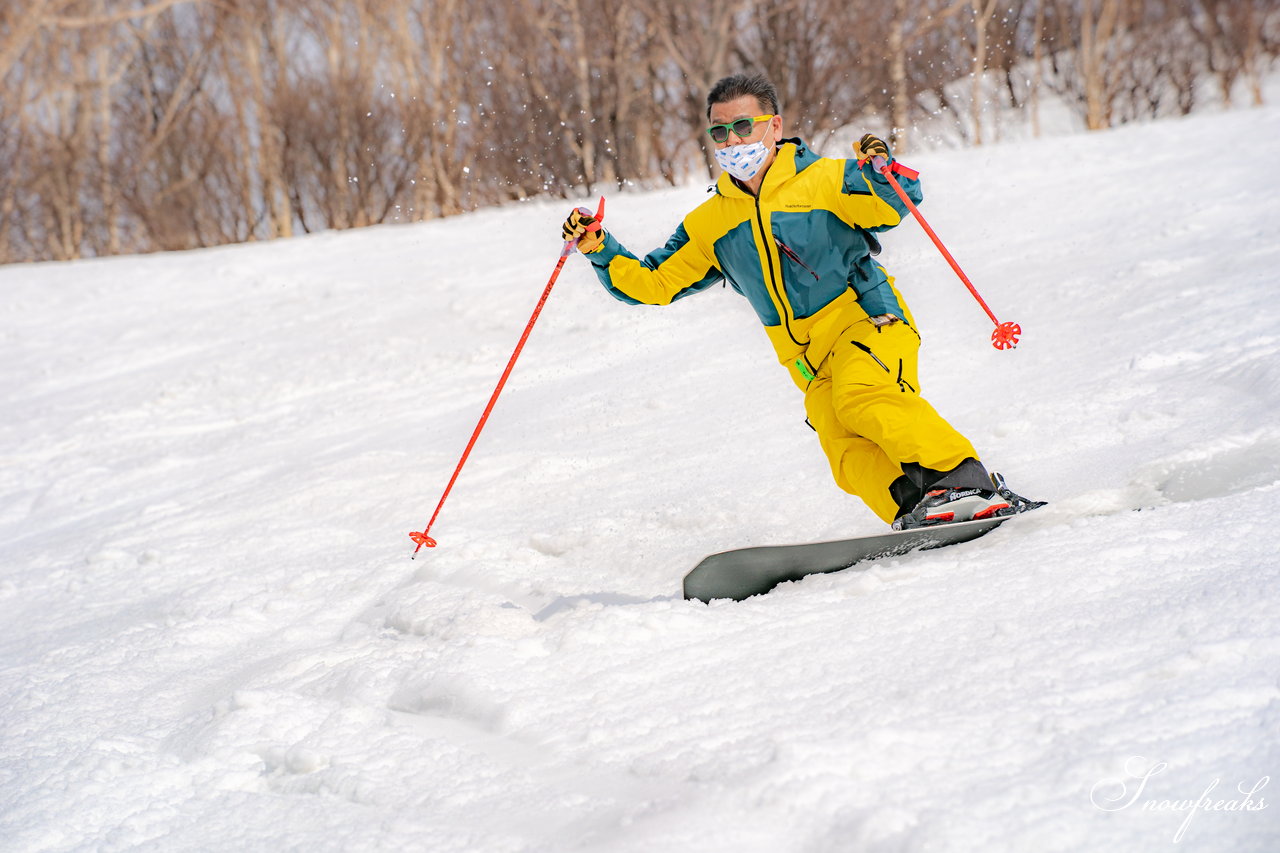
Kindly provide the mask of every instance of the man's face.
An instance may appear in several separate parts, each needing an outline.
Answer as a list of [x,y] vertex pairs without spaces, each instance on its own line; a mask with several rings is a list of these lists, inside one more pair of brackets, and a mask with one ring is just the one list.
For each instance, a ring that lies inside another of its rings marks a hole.
[[[754,96],[745,95],[733,100],[717,103],[711,106],[710,121],[711,125],[731,123],[740,119],[749,119],[769,113]],[[737,133],[730,131],[725,142],[713,142],[715,148],[720,149],[735,145],[750,144],[761,140],[772,151],[773,145],[780,136],[781,130],[781,117],[776,115],[767,121],[755,122],[750,133],[745,137],[740,137]]]

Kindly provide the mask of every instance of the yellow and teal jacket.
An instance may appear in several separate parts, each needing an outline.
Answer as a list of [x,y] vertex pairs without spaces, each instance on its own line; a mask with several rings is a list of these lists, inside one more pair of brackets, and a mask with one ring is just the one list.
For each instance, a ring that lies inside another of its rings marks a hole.
[[[779,358],[799,387],[805,389],[842,331],[867,318],[891,313],[915,325],[905,304],[883,267],[871,258],[881,249],[874,233],[896,226],[908,210],[885,179],[868,164],[860,168],[856,161],[818,157],[799,139],[783,140],[756,198],[725,174],[720,175],[712,197],[688,214],[665,245],[640,260],[607,232],[599,250],[587,255],[604,287],[619,300],[631,304],[663,305],[723,282],[747,298],[761,320]],[[898,181],[915,203],[922,199],[918,179],[901,175]]]

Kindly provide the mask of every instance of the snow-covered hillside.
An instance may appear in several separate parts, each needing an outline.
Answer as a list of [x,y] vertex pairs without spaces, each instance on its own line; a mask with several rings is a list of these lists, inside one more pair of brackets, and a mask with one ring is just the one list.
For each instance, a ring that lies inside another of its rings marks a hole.
[[[1280,295],[1280,109],[1272,108],[907,159],[924,173],[927,215],[1000,316],[1023,324],[1023,346],[1002,354],[987,344],[990,324],[912,221],[886,236],[884,255],[924,327],[923,390],[1020,492],[1053,504],[974,543],[796,583],[742,603],[685,603],[679,580],[705,554],[737,546],[836,538],[882,530],[881,522],[834,486],[800,403],[744,300],[720,288],[665,309],[630,308],[607,297],[580,258],[571,259],[473,456],[432,532],[441,545],[411,561],[408,531],[422,529],[555,262],[564,203],[528,203],[451,220],[192,253],[0,269],[0,849],[7,851],[793,851],[1275,851],[1280,843],[1280,586]],[[647,252],[704,196],[702,186],[610,197],[607,221],[625,244]]]

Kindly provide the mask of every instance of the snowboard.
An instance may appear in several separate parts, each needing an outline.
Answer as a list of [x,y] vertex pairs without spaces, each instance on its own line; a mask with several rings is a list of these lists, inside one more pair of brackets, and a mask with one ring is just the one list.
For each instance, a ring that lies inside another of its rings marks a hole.
[[810,574],[836,572],[864,562],[962,543],[984,535],[1014,515],[891,532],[837,541],[791,545],[750,547],[714,554],[705,558],[685,576],[683,584],[684,598],[708,602],[714,599],[740,600],[767,592],[780,583],[797,580]]

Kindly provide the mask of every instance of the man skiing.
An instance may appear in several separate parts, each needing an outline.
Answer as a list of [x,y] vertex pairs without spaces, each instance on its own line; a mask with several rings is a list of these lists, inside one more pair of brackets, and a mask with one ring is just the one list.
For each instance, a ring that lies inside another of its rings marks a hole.
[[1012,514],[1037,506],[1005,488],[1002,479],[989,475],[972,444],[920,396],[917,366],[920,335],[893,278],[873,258],[881,248],[874,234],[896,226],[908,211],[884,177],[864,160],[877,155],[889,162],[912,201],[921,201],[920,182],[896,165],[885,142],[869,133],[854,145],[857,161],[817,157],[799,138],[784,138],[776,88],[763,76],[737,74],[718,80],[707,97],[708,134],[722,170],[712,197],[687,215],[666,244],[640,260],[582,209],[572,211],[562,228],[565,240],[575,240],[609,294],[626,303],[661,305],[724,282],[750,301],[781,361],[805,396],[805,409],[840,487],[861,499],[882,519],[898,530]]

